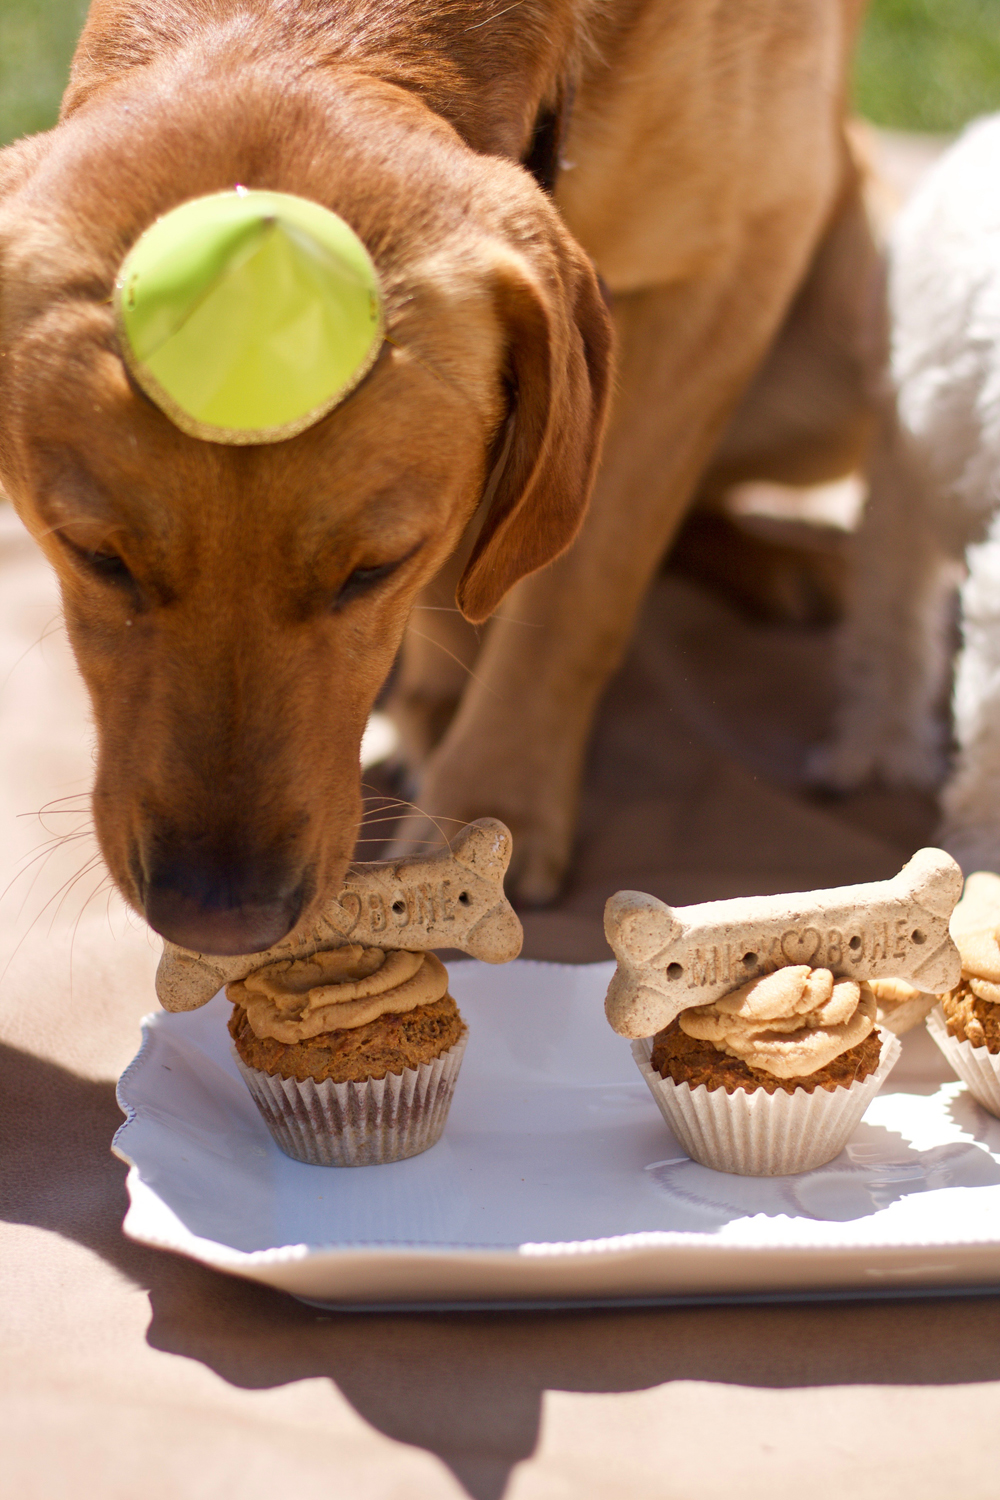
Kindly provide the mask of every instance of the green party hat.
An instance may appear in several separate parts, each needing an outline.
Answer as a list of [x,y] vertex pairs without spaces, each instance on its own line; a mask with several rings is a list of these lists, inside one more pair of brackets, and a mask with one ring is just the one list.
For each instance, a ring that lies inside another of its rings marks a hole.
[[119,271],[114,298],[123,355],[139,386],[183,431],[198,438],[231,445],[283,441],[310,426],[346,397],[373,365],[383,339],[383,309],[377,273],[365,246],[348,224],[332,211],[296,195],[240,188],[186,202],[158,219],[133,246]]

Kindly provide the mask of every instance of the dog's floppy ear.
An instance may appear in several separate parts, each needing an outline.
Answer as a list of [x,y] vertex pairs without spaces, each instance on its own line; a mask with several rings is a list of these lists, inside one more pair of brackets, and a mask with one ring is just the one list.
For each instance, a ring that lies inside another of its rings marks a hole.
[[497,296],[508,339],[508,377],[512,401],[510,425],[501,472],[495,477],[491,503],[457,590],[456,599],[463,615],[474,624],[484,621],[518,579],[552,561],[570,545],[582,524],[599,457],[610,384],[612,340],[612,322],[593,267],[578,249],[563,247],[556,266],[546,265],[544,280],[524,261],[512,257],[498,268]]

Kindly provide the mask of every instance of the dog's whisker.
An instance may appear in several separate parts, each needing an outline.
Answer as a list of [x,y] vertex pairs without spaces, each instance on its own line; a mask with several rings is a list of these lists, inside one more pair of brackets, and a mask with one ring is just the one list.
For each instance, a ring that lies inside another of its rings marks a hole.
[[403,798],[387,796],[379,792],[367,783],[361,783],[363,790],[368,790],[371,794],[373,799],[376,798],[388,805],[392,805],[410,808],[414,810],[419,811],[415,803]]
[[92,828],[88,827],[82,829],[70,831],[60,834],[52,834],[44,841],[26,854],[24,858],[30,861],[37,857],[40,853],[86,836],[95,836]]
[[[56,853],[56,848],[51,848],[38,855],[15,876],[3,894],[5,897],[18,877],[31,873],[30,880],[22,898],[18,911],[18,917],[22,914],[38,882],[45,870],[52,855]],[[32,871],[32,863],[37,867]]]
[[[436,817],[417,808],[418,814],[436,828],[444,845],[450,849],[451,845],[447,835]],[[460,826],[464,826],[461,820],[451,819],[447,819],[447,821],[459,822]]]
[[38,864],[21,904],[19,915],[30,896],[38,879],[50,857],[66,844],[85,836],[86,830],[79,833],[67,835],[53,840],[32,853],[15,873],[0,894],[0,901],[4,900],[18,880],[29,873],[33,865]]
[[[490,616],[490,620],[501,620],[506,623],[529,628],[540,629],[544,628],[539,622],[519,620],[498,610]],[[411,611],[443,612],[461,616],[461,611],[455,606],[436,606],[425,604],[414,604]]]
[[[395,809],[374,809],[372,814],[365,814],[358,827],[368,827],[375,823],[397,821],[399,817],[405,813],[407,807],[402,807]],[[464,826],[463,820],[444,816],[442,821],[451,821]],[[413,809],[421,815],[426,816],[420,809]]]
[[51,634],[56,633],[59,628],[65,628],[61,614],[49,621],[40,634],[21,654],[9,669],[0,686],[0,694],[1,696],[14,673],[30,653],[45,642]]
[[407,625],[407,631],[413,633],[416,637],[436,646],[447,656],[463,669],[470,678],[488,691],[491,695],[499,700],[501,696],[495,690],[457,655],[431,636],[415,629],[411,623]]
[[50,917],[49,934],[50,935],[66,899],[76,884],[88,874],[92,873],[103,861],[99,853],[93,856],[82,869],[64,883],[62,887],[57,891],[46,905],[47,907],[58,896],[59,898],[55,908]]
[[[418,816],[424,817],[431,821],[438,822],[434,818],[416,803],[403,799],[391,799],[384,799],[386,809],[393,806],[403,809],[408,809]],[[444,815],[439,815],[440,821],[450,821],[464,828],[465,820]],[[362,818],[361,826],[365,826],[366,818]]]
[[[464,820],[443,815],[440,821],[437,817],[427,812],[417,804],[403,799],[396,799],[396,805],[410,809],[415,815],[424,819],[436,828],[444,845],[449,848],[451,847],[449,838],[441,826],[441,821],[453,822],[460,828],[465,826]],[[371,826],[369,820],[363,818],[360,827]],[[429,841],[413,841],[418,844]],[[362,782],[363,787],[371,785]]]
[[390,807],[413,808],[414,804],[406,799],[393,797],[385,795],[373,793],[366,801],[377,802],[380,807]]
[[47,842],[53,843],[65,839],[77,837],[82,833],[94,831],[92,821],[86,817],[82,826],[64,831],[52,830],[46,826],[40,815],[31,815],[36,816],[43,830],[48,836]]
[[36,847],[57,847],[61,844],[76,841],[82,838],[90,837],[96,840],[96,831],[89,821],[83,826],[60,833],[47,828],[43,825],[43,831],[49,835],[47,843]]
[[86,872],[96,866],[101,857],[100,853],[96,850],[74,875],[68,877],[52,894],[42,908],[42,913],[58,898],[62,897],[68,886]]
[[[438,849],[442,847],[440,841],[434,840],[411,840],[410,843],[415,847],[421,847],[425,846],[434,849]],[[384,842],[381,838],[374,838],[370,839],[358,839],[355,844],[376,844]]]
[[[73,829],[62,832],[49,828],[45,822],[45,818],[57,815],[52,813],[25,815],[16,815],[22,817],[29,816],[39,822],[43,830],[51,840],[75,836],[82,828]],[[84,815],[82,810],[67,810],[67,814],[79,818],[84,818],[84,826],[88,829],[93,830],[92,820]]]
[[[420,805],[410,800],[402,798],[387,799],[385,799],[387,805],[394,805],[403,808],[407,808],[422,816],[430,816]],[[447,821],[462,822],[462,820],[455,818],[446,818]]]
[[[61,535],[66,529],[81,526],[86,526],[93,521],[93,516],[85,513],[70,515],[49,527],[43,529],[38,533],[37,540],[56,535]],[[112,537],[113,533],[110,529],[106,534],[107,539]]]
[[[88,810],[91,795],[89,790],[53,798],[36,811],[19,813],[14,816],[20,818],[39,817],[51,811],[57,811],[61,813],[82,812]],[[81,798],[86,799],[87,806],[76,808],[59,808],[56,804],[77,800]]]
[[96,831],[92,821],[89,817],[80,819],[80,815],[76,815],[78,819],[77,826],[63,830],[52,829],[41,816],[37,818],[41,831],[45,833],[47,837],[37,848],[55,844],[89,834],[96,837]]
[[0,985],[2,983],[21,948],[33,931],[35,927],[55,900],[60,897],[59,903],[50,923],[49,931],[50,935],[62,901],[70,888],[89,871],[93,870],[101,857],[99,853],[89,860],[76,875],[66,882],[45,902],[13,949],[2,972],[0,972]]
[[[48,843],[36,847],[43,849],[87,835],[97,837],[90,811],[89,806],[58,808],[55,802],[71,800],[67,797],[47,803],[35,812],[16,814],[20,818],[32,818],[37,820],[49,837]],[[68,816],[77,820],[78,826],[74,829],[61,832],[50,828],[47,819],[54,816]],[[73,797],[84,794],[72,794]]]
[[[70,942],[69,957],[70,992],[72,997],[73,969],[73,962],[76,938],[78,933],[80,924],[88,906],[100,892],[110,877],[106,873],[100,880],[81,907],[74,924]],[[108,918],[110,926],[110,900],[108,910]]]
[[509,615],[505,614],[498,610],[489,618],[492,620],[501,621],[506,624],[510,624],[522,628],[526,628],[540,630],[544,628],[540,622],[521,620]]
[[464,33],[471,32],[482,28],[501,18],[505,14],[519,7],[525,0],[513,0],[513,2],[494,14],[471,26],[464,28]]
[[107,895],[106,908],[106,920],[112,937],[116,936],[112,923],[110,907],[112,899],[116,891],[116,885],[114,879],[109,875],[106,880]]
[[87,817],[77,822],[76,826],[62,831],[49,827],[44,819],[39,819],[41,829],[48,835],[50,842],[63,841],[89,835],[96,838],[96,830],[91,819]]

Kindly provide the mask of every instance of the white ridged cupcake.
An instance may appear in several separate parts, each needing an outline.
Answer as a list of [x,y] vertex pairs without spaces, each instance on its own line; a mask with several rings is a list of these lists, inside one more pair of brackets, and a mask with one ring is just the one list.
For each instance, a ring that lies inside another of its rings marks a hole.
[[900,1054],[900,1043],[893,1034],[881,1032],[882,1049],[878,1069],[863,1080],[831,1091],[819,1088],[810,1093],[798,1088],[794,1093],[738,1090],[728,1095],[723,1088],[714,1090],[662,1078],[650,1065],[653,1038],[632,1042],[633,1056],[664,1119],[689,1157],[715,1170],[746,1176],[775,1176],[802,1173],[823,1165],[841,1153]]
[[447,971],[434,955],[348,946],[273,964],[226,989],[234,1008],[229,1027],[239,1069],[276,1143],[289,1157],[317,1166],[364,1166],[401,1160],[428,1150],[441,1137],[466,1046],[467,1030],[447,989]]
[[633,1056],[667,1124],[691,1158],[716,1170],[747,1176],[777,1176],[808,1171],[833,1159],[844,1147],[900,1054],[900,1043],[889,1030],[875,1026],[875,999],[867,985],[851,980],[835,981],[831,973],[802,965],[781,969],[755,980],[712,1004],[684,1011],[663,1033],[632,1043]]
[[363,1082],[301,1081],[267,1073],[247,1066],[237,1052],[239,1069],[277,1146],[287,1155],[305,1163],[322,1166],[366,1166],[401,1160],[420,1154],[436,1144],[443,1132],[468,1037],[464,1030],[459,1042],[431,1062]]
[[983,1107],[1000,1118],[1000,877],[990,872],[975,872],[967,878],[962,897],[952,916],[951,931],[962,958],[962,974],[959,984],[943,997],[927,1019],[928,1030],[955,1072]]

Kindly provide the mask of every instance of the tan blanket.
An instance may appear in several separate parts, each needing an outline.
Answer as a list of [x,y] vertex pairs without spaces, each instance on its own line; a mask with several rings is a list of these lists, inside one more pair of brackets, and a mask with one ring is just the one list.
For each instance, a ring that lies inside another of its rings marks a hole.
[[[8,1495],[115,1500],[455,1497],[520,1500],[693,1500],[868,1497],[996,1494],[995,1438],[1000,1410],[1000,1299],[548,1313],[321,1315],[275,1293],[123,1240],[124,1168],[108,1150],[117,1123],[113,1080],[137,1048],[139,1017],[151,1006],[155,945],[106,890],[100,866],[72,881],[94,853],[86,836],[44,848],[47,839],[82,828],[91,750],[85,699],[69,657],[51,579],[8,508],[0,505],[0,1329],[0,1472]],[[607,893],[631,885],[676,902],[889,876],[929,831],[926,803],[871,794],[823,807],[793,789],[802,746],[822,729],[829,705],[827,638],[748,626],[690,584],[665,579],[654,591],[634,654],[607,699],[590,768],[575,881],[557,911],[528,915],[526,954],[569,961],[606,958],[599,917]]]

